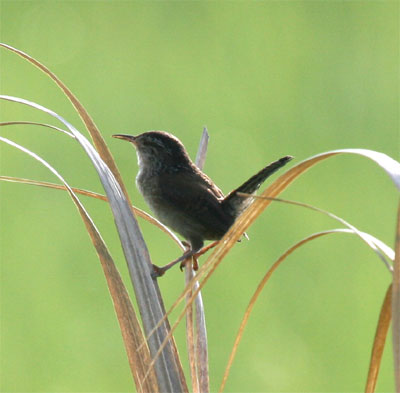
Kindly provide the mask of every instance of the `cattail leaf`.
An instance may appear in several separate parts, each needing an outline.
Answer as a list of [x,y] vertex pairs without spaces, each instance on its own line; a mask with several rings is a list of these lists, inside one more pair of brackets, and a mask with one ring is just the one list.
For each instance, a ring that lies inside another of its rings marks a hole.
[[[0,95],[0,99],[16,102],[30,106],[42,111],[54,117],[64,124],[80,144],[94,165],[107,196],[114,218],[134,289],[144,329],[147,337],[160,320],[162,322],[155,332],[149,337],[148,342],[150,353],[154,357],[161,345],[169,335],[169,323],[163,318],[164,310],[159,298],[159,290],[156,280],[151,279],[152,266],[147,248],[127,199],[119,184],[111,171],[98,153],[84,136],[75,129],[70,123],[54,112],[40,105],[21,98]],[[154,364],[160,391],[165,392],[184,392],[188,390],[174,341],[170,338]]]
[[25,148],[5,138],[0,137],[0,141],[4,142],[18,149],[27,154],[41,163],[53,173],[64,185],[76,206],[84,222],[90,237],[100,259],[114,305],[124,341],[131,369],[138,392],[150,392],[158,391],[157,381],[153,369],[149,374],[148,378],[144,378],[145,374],[149,367],[150,361],[150,355],[147,345],[144,345],[145,340],[128,294],[112,258],[101,236],[89,215],[72,189],[59,173],[49,164],[39,156]]

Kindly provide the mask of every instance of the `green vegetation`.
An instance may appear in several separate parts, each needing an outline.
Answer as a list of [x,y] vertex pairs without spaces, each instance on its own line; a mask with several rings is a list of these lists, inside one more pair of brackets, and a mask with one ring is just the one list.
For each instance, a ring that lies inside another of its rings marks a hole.
[[[203,125],[207,125],[211,137],[205,170],[226,193],[270,161],[287,154],[295,156],[295,164],[317,153],[343,148],[363,148],[378,151],[398,160],[398,8],[397,2],[203,2],[114,2],[34,2],[1,2],[1,41],[20,49],[47,65],[79,98],[94,119],[115,158],[135,206],[148,210],[133,184],[137,169],[133,149],[110,138],[116,132],[137,133],[151,129],[163,129],[178,135],[194,158]],[[42,188],[1,182],[1,392],[79,391],[84,392],[132,392],[132,380],[120,333],[102,271],[80,218],[66,193]],[[354,236],[340,235],[320,239],[298,250],[278,269],[255,306],[224,391],[363,391],[380,307],[391,279],[385,267],[372,251]],[[273,203],[248,231],[251,240],[237,243],[203,290],[208,330],[211,391],[218,390],[241,319],[254,290],[270,266],[286,249],[312,233],[341,226],[330,218],[296,206]],[[345,155],[325,161],[297,180],[281,197],[316,205],[341,217],[393,247],[398,193],[382,170],[366,159]],[[103,193],[97,174],[75,141],[51,130],[26,125],[1,128],[1,135],[29,148],[52,164],[72,186]],[[28,99],[57,112],[84,133],[84,127],[68,101],[48,78],[16,55],[1,48],[1,93]],[[103,202],[81,197],[104,238],[131,294],[129,277],[110,209]],[[50,173],[25,155],[1,143],[1,174],[55,182]],[[161,266],[182,252],[155,227],[139,221],[153,261]],[[26,120],[51,123],[49,116],[22,105],[1,101],[1,121]],[[177,268],[158,281],[168,309],[183,290],[184,278]],[[376,391],[394,391],[392,347],[388,338]],[[175,335],[186,373],[184,324]]]

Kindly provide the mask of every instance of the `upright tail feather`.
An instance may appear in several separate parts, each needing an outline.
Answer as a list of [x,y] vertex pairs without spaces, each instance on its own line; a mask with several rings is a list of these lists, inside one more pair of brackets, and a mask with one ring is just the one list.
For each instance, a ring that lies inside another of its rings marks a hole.
[[252,198],[236,195],[240,192],[243,193],[252,194],[258,190],[261,185],[265,180],[279,169],[288,163],[294,157],[290,156],[285,156],[276,161],[273,162],[257,173],[236,189],[231,192],[226,196],[222,202],[225,209],[235,216],[238,216],[251,202]]

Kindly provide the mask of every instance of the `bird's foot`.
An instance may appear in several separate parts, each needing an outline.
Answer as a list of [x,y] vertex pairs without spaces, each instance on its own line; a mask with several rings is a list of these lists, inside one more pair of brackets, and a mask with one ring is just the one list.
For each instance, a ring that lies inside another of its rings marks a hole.
[[153,264],[152,263],[152,267],[153,269],[151,273],[151,277],[154,279],[160,277],[166,273],[164,272],[168,269],[163,269],[166,267],[159,267]]
[[202,255],[210,249],[215,247],[218,241],[216,241],[206,246],[201,249],[196,253],[192,252],[190,248],[190,244],[184,241],[183,243],[186,248],[185,253],[179,258],[162,267],[159,267],[153,264],[153,270],[151,273],[152,278],[155,279],[162,276],[168,270],[176,264],[180,262],[180,270],[183,271],[183,269],[186,265],[186,263],[193,263],[193,270],[197,271],[199,266],[198,263],[198,257]]
[[[189,256],[183,260],[180,264],[180,270],[183,271],[183,268],[186,267],[186,264],[189,263],[193,263],[192,268],[193,266],[193,270],[197,271],[198,269],[198,265],[197,254],[193,254],[191,259]],[[191,248],[191,245],[187,242],[184,240],[183,239],[182,243],[185,247],[186,248],[185,253],[184,255],[188,253]]]
[[[204,254],[212,248],[216,246],[217,245],[219,241],[215,241],[202,248],[197,252],[193,255],[193,270],[197,271],[199,266],[198,263],[198,257],[199,257]],[[185,260],[181,262],[180,266],[180,270],[183,271],[183,269],[186,265],[187,260]],[[190,247],[190,246],[187,242],[183,241],[183,243],[186,247]]]
[[215,241],[209,244],[210,245],[205,246],[198,251],[195,255],[196,258],[204,254],[212,248],[214,248],[219,242],[220,241]]
[[196,254],[194,256],[193,254],[191,258],[188,258],[182,261],[180,265],[180,269],[182,272],[184,267],[185,268],[187,264],[193,263],[192,264],[192,266],[193,270],[197,271],[198,269],[198,262]]
[[182,256],[164,266],[160,267],[153,265],[153,270],[151,273],[152,279],[157,278],[165,274],[165,272],[175,265],[180,262],[185,262],[185,261],[193,256],[194,252],[189,249],[185,251],[185,252]]

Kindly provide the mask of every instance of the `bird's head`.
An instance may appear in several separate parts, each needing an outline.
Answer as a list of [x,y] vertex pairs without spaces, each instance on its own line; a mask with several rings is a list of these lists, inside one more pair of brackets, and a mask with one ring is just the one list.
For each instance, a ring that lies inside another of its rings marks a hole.
[[112,136],[115,138],[126,140],[132,143],[136,149],[138,157],[139,166],[161,167],[172,166],[178,167],[186,165],[191,165],[191,161],[185,148],[181,141],[173,135],[163,131],[149,131],[136,136],[123,134],[116,134]]

